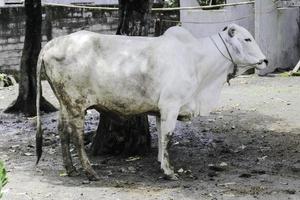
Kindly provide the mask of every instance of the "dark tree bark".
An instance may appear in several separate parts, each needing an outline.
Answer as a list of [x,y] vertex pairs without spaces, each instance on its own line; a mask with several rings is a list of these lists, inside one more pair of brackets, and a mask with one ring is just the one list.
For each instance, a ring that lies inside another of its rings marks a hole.
[[149,31],[149,23],[152,5],[153,5],[153,0],[119,0],[119,21],[118,28],[116,34],[119,35],[141,36],[147,36]]
[[[42,21],[41,0],[26,0],[25,3],[26,24],[25,39],[21,60],[20,72],[19,93],[17,100],[12,103],[5,111],[7,113],[22,113],[28,116],[36,116],[36,95],[37,91],[36,82],[36,66],[39,53],[41,49],[41,29]],[[41,102],[41,110],[47,112],[51,112],[57,110],[49,102],[42,97]]]
[[[145,115],[133,116],[127,119],[123,119],[115,117],[113,118],[105,113],[101,113],[100,123],[98,127],[97,132],[93,140],[92,147],[92,151],[94,155],[106,153],[111,154],[118,154],[129,155],[144,154],[150,151],[151,145],[151,138],[149,130],[148,117]],[[119,0],[119,23],[117,33],[118,34],[136,36],[148,36],[150,12],[153,4],[153,0]]]
[[48,41],[52,40],[53,36],[52,35],[52,12],[50,7],[46,7],[45,9],[46,13],[45,21],[45,25],[47,41]]

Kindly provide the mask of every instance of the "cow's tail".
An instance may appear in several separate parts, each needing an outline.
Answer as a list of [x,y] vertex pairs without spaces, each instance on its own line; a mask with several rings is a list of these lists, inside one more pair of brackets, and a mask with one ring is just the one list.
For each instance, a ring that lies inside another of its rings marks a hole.
[[37,122],[36,141],[36,153],[37,159],[36,163],[37,165],[42,155],[43,137],[43,133],[41,125],[40,107],[41,95],[42,91],[41,84],[41,69],[43,65],[43,49],[40,53],[37,64],[36,77],[37,75],[37,91],[36,102],[37,118]]

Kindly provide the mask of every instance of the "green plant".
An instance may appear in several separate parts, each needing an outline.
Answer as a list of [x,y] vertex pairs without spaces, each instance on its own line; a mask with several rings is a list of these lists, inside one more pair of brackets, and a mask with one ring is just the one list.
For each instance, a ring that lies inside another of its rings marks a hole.
[[2,161],[0,161],[0,199],[2,196],[2,191],[1,193],[2,188],[6,185],[8,180],[7,181],[6,171],[4,167],[4,165]]
[[179,7],[179,0],[165,0],[165,6],[168,7]]
[[7,87],[13,85],[13,83],[10,77],[5,74],[1,73],[0,74],[0,87]]

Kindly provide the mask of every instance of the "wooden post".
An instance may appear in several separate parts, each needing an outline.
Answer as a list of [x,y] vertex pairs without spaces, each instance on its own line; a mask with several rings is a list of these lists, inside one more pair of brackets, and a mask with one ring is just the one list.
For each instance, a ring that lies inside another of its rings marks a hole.
[[299,61],[295,67],[289,74],[290,76],[297,72],[299,70],[300,66],[300,59]]

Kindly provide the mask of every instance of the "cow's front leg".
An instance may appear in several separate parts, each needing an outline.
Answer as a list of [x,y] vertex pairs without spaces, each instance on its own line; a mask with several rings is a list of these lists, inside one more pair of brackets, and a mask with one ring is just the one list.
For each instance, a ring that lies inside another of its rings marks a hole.
[[161,155],[162,157],[161,149],[162,151],[161,142],[161,118],[157,116],[156,119],[157,134],[158,138],[158,155],[157,159],[161,164]]
[[80,161],[85,172],[89,180],[94,181],[99,180],[99,178],[97,174],[93,169],[86,153],[84,146],[83,132],[84,130],[84,117],[82,116],[78,117],[73,117],[71,124],[72,126],[72,130],[74,141],[74,143],[77,149]]
[[161,147],[160,154],[161,164],[161,168],[166,176],[167,179],[176,180],[178,180],[178,175],[174,173],[173,167],[170,164],[169,159],[169,155],[168,151],[170,147],[170,141],[172,137],[173,131],[175,129],[178,112],[179,109],[170,109],[166,112],[162,112],[161,115],[161,138],[159,147]]

